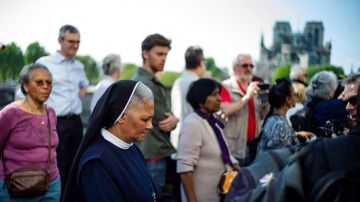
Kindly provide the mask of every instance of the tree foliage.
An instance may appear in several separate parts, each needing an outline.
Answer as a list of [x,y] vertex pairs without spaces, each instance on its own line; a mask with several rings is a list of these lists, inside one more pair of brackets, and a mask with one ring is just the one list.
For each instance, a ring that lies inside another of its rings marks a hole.
[[[339,79],[341,79],[345,78],[345,76],[344,71],[342,67],[335,66],[328,64],[319,64],[321,65],[316,65],[310,66],[307,68],[306,69],[307,78],[307,82],[309,82],[313,76],[317,73],[321,71],[331,71],[335,73]],[[278,78],[289,78],[290,71],[291,69],[291,65],[289,64],[284,66],[279,66],[275,73],[273,75],[272,80],[273,84]]]
[[86,56],[76,56],[76,58],[84,64],[84,67],[86,75],[89,80],[90,84],[96,84],[99,80],[99,69],[98,69],[96,61],[90,56],[88,55],[84,55]]
[[335,66],[328,64],[323,64],[319,65],[309,66],[307,69],[307,82],[309,82],[313,76],[317,73],[321,71],[331,71],[336,74],[339,79],[341,79],[345,78],[345,76],[344,71],[342,67]]
[[164,86],[169,87],[167,88],[171,88],[173,85],[173,84],[177,78],[181,76],[181,73],[172,71],[165,71],[161,73],[160,80]]
[[0,80],[3,81],[10,79],[14,80],[18,80],[19,74],[21,70],[24,65],[24,59],[22,51],[20,47],[18,47],[14,42],[7,46],[7,47],[4,51],[0,52]]
[[124,64],[122,70],[120,77],[121,80],[131,80],[136,71],[137,67],[135,64]]
[[289,78],[291,67],[291,65],[289,64],[287,65],[281,66],[280,65],[274,73],[272,77],[272,81],[274,84],[276,80],[280,78],[286,78],[290,79]]
[[29,45],[28,46],[24,54],[24,58],[25,64],[28,64],[33,63],[39,58],[43,56],[46,56],[50,54],[38,43],[40,42],[34,42]]
[[206,70],[211,72],[212,78],[217,79],[215,80],[221,81],[227,78],[228,76],[221,68],[217,67],[217,66],[214,59],[210,57],[205,59]]

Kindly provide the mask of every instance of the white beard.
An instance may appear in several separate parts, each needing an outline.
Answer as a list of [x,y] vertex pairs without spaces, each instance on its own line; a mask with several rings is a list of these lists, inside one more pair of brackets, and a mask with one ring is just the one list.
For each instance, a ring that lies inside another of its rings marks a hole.
[[251,82],[252,78],[252,77],[251,73],[250,75],[238,75],[236,76],[239,81],[244,81]]

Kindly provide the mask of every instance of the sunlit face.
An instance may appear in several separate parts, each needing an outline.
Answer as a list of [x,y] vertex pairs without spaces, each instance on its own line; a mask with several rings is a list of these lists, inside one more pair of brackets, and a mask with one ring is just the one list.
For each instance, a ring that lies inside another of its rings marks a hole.
[[239,63],[234,68],[234,72],[238,80],[245,81],[246,81],[250,82],[252,78],[254,65],[250,56],[244,56],[240,58],[239,59]]
[[219,90],[217,87],[209,96],[208,95],[204,104],[201,104],[200,102],[200,109],[204,112],[208,114],[211,114],[216,112],[220,110],[220,99]]
[[62,55],[69,59],[73,58],[76,54],[79,48],[80,42],[80,34],[78,33],[71,33],[68,31],[66,31],[64,37],[58,39],[61,49],[60,51]]
[[127,111],[120,119],[120,121],[122,125],[123,131],[123,140],[128,143],[142,141],[144,138],[146,133],[148,133],[152,128],[152,120],[154,113],[154,104],[152,100],[146,100],[138,106],[137,107]]
[[51,92],[52,88],[52,80],[50,75],[49,72],[43,69],[38,69],[31,71],[29,75],[29,81],[23,85],[26,93],[26,96],[35,101],[40,103],[44,103],[48,98]]
[[169,52],[169,48],[165,46],[154,46],[150,51],[146,51],[146,50],[143,51],[143,55],[145,60],[145,64],[149,66],[151,72],[155,74],[155,73],[163,71],[167,56],[168,52]]
[[298,94],[296,93],[293,87],[291,87],[291,92],[289,96],[287,98],[288,105],[291,107],[294,107],[297,101]]

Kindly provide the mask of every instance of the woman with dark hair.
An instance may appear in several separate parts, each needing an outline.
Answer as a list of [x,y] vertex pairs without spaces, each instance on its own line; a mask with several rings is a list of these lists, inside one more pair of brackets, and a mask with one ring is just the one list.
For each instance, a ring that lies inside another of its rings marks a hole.
[[150,89],[140,82],[125,80],[114,82],[109,88],[108,88],[99,100],[92,113],[89,121],[89,125],[72,166],[63,198],[63,202],[82,201],[92,201],[96,202],[101,201],[156,201],[156,190],[148,170],[146,163],[142,154],[134,142],[142,141],[145,135],[152,127],[152,119],[154,112],[154,100],[153,95]]
[[180,130],[179,141],[177,155],[177,171],[180,175],[182,184],[182,201],[220,201],[220,197],[217,192],[217,186],[220,180],[222,173],[227,169],[232,169],[239,170],[240,168],[236,160],[230,153],[222,130],[224,126],[213,114],[220,110],[220,94],[221,85],[214,80],[210,79],[199,79],[191,84],[187,96],[187,100],[193,108],[194,112],[190,113],[184,120]]
[[283,148],[289,147],[298,143],[297,135],[302,137],[309,138],[313,133],[303,131],[295,132],[286,118],[286,114],[289,108],[293,107],[295,105],[297,98],[297,94],[295,93],[291,83],[288,79],[282,78],[276,80],[276,84],[275,84],[270,88],[268,96],[268,100],[270,105],[270,110],[266,116],[264,120],[262,131],[261,139],[258,146],[258,153],[265,150]]
[[[48,69],[43,65],[35,63],[27,65],[21,70],[19,81],[22,93],[26,96],[24,99],[12,102],[0,111],[0,150],[2,154],[0,169],[0,201],[4,202],[9,201],[60,201],[61,189],[61,183],[57,166],[56,155],[56,148],[58,144],[58,135],[56,129],[56,115],[54,109],[45,104],[52,90],[52,76]],[[24,168],[40,168],[46,170],[50,181],[49,186],[49,191],[42,195],[38,196],[29,197],[11,198],[5,184],[5,176],[14,170]]]

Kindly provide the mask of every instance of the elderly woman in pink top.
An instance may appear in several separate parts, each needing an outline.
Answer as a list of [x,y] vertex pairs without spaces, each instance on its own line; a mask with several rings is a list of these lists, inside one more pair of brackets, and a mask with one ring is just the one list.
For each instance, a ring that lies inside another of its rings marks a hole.
[[[12,102],[0,111],[0,149],[3,153],[2,159],[3,163],[0,164],[0,201],[60,201],[61,189],[61,183],[57,166],[56,155],[56,149],[58,142],[58,136],[56,130],[56,117],[54,109],[44,104],[51,92],[52,88],[52,78],[51,74],[46,67],[40,64],[31,64],[24,67],[20,74],[20,83],[22,92],[26,95],[25,99]],[[50,180],[48,192],[40,196],[20,198],[12,198],[4,185],[5,181],[5,174],[19,168],[27,168],[30,167],[38,167],[48,170]],[[51,155],[49,159],[48,157],[49,152],[48,148],[49,132],[48,124],[50,125],[51,137]],[[50,160],[50,165],[48,165],[48,159]]]

